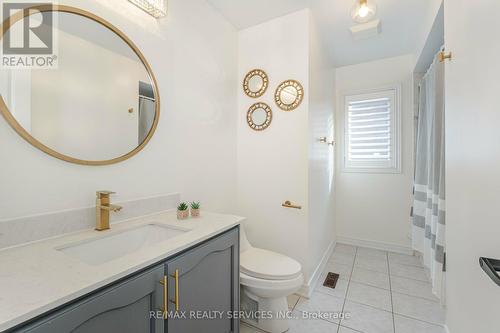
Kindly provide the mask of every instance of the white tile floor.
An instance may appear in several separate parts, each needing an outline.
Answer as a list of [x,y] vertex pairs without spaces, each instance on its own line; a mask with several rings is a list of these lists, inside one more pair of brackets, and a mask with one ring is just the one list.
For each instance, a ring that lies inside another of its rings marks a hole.
[[[342,312],[350,315],[350,319],[321,319],[309,320],[301,319],[291,321],[289,333],[444,333],[444,311],[433,294],[424,269],[417,257],[346,245],[338,244],[328,263],[317,287],[310,299],[292,295],[288,299],[290,309],[299,316],[301,311]],[[322,284],[327,272],[340,273],[340,278],[335,289],[325,288]],[[258,330],[242,324],[240,333],[262,333]]]

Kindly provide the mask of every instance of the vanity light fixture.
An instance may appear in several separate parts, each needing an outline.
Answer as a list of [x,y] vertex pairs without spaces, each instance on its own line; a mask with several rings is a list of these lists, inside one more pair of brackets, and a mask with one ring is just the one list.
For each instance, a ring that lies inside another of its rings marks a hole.
[[167,12],[167,6],[166,1],[168,0],[130,0],[128,1],[132,3],[152,16],[156,18],[160,18],[166,16]]
[[358,23],[365,23],[369,21],[374,17],[376,13],[377,7],[374,0],[357,0],[351,11],[351,15],[354,21]]

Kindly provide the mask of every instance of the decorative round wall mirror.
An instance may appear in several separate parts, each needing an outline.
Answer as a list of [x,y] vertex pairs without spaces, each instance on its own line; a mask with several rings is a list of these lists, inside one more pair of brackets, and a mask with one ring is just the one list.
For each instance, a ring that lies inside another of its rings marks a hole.
[[304,95],[304,91],[302,85],[298,81],[294,80],[288,80],[281,83],[276,90],[275,95],[275,102],[279,108],[285,111],[291,111],[295,109],[300,105],[303,100]]
[[244,79],[243,83],[243,87],[244,91],[248,96],[253,98],[257,98],[263,95],[266,91],[268,87],[269,82],[267,74],[263,70],[255,69],[249,72],[248,72]]
[[249,109],[247,113],[247,122],[250,128],[255,129],[253,130],[260,131],[266,129],[271,124],[272,118],[272,111],[270,107],[265,103],[260,102],[252,105]]
[[29,9],[16,12],[0,26],[0,39],[16,36],[12,31],[22,31],[27,19],[41,21],[41,26],[54,37],[52,56],[56,65],[44,68],[32,67],[27,70],[18,66],[0,67],[0,112],[15,131],[29,143],[46,153],[68,162],[86,165],[104,165],[116,163],[127,159],[141,151],[150,140],[158,124],[160,109],[160,97],[155,77],[144,56],[133,42],[112,24],[93,14],[77,8],[62,5],[34,4]]

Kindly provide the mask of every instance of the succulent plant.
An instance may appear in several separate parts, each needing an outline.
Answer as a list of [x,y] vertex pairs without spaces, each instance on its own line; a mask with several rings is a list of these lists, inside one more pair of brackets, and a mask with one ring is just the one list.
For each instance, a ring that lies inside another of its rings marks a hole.
[[185,211],[188,210],[188,204],[184,202],[183,202],[179,204],[177,208],[177,210],[181,211]]
[[191,202],[191,208],[194,209],[200,209],[200,202]]

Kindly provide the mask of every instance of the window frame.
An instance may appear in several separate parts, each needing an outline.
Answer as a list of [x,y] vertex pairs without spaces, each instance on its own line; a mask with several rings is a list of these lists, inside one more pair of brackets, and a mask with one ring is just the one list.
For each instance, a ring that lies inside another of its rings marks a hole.
[[[386,173],[401,174],[401,147],[402,143],[401,126],[402,109],[401,96],[401,84],[393,84],[393,85],[372,89],[349,91],[342,94],[342,106],[344,121],[342,140],[342,171],[348,173]],[[349,119],[349,113],[348,106],[350,101],[355,101],[366,100],[375,97],[387,97],[394,101],[391,110],[391,153],[393,150],[392,158],[388,161],[348,161],[349,141],[348,135]]]

